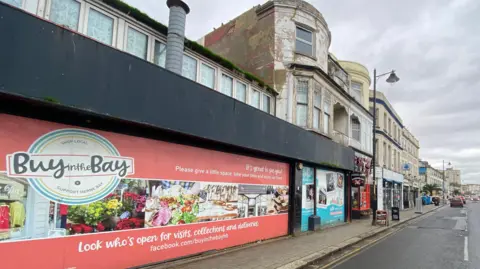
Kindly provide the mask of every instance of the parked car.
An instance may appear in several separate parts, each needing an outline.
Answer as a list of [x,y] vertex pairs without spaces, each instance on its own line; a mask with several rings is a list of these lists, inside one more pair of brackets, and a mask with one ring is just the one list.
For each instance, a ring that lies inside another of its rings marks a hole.
[[480,201],[479,197],[473,197],[472,200],[473,202],[477,202]]
[[450,204],[451,207],[462,207],[463,209],[464,200],[463,200],[459,197],[454,197],[456,198],[452,198]]

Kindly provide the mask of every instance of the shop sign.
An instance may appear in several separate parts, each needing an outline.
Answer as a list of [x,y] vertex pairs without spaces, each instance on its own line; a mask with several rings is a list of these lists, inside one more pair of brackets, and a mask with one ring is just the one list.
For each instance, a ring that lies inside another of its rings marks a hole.
[[367,177],[370,175],[371,171],[372,158],[368,157],[365,157],[365,156],[358,153],[355,153],[354,160],[354,170],[357,174],[358,173],[365,175]]
[[377,166],[375,170],[375,175],[376,173],[375,177],[378,179],[382,179],[383,169],[384,168],[380,167]]
[[360,174],[352,174],[352,186],[355,187],[361,187],[365,185],[365,176],[364,176]]
[[21,196],[23,191],[18,189],[14,186],[10,184],[1,184],[0,182],[0,196],[8,197],[13,196]]
[[91,203],[102,199],[115,190],[121,179],[134,174],[134,159],[127,157],[122,157],[113,144],[105,138],[93,132],[77,129],[60,129],[48,133],[35,140],[26,152],[16,152],[7,155],[7,176],[13,178],[27,178],[34,190],[51,201],[69,205],[78,205]]
[[[132,268],[155,262],[161,262],[212,250],[222,249],[288,234],[289,184],[289,164],[143,138],[96,130],[82,129],[73,129],[69,126],[0,113],[1,130],[0,137],[0,172],[2,193],[11,191],[10,186],[21,180],[42,195],[29,195],[11,203],[24,214],[26,220],[14,226],[24,225],[23,234],[19,237],[8,227],[1,227],[8,232],[1,234],[0,252],[3,256],[1,268],[101,269],[106,268]],[[49,219],[48,206],[52,201],[66,204],[67,224],[61,228],[59,223],[53,227],[35,219]],[[50,238],[45,237],[54,229],[65,232],[65,236]],[[31,259],[21,258],[26,253],[31,253],[35,250]]]

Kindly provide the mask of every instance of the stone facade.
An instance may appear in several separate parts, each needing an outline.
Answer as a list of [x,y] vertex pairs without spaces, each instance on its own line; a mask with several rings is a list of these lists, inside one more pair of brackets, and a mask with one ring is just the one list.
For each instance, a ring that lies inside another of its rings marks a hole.
[[300,126],[317,134],[328,137],[345,146],[351,146],[368,155],[372,155],[372,116],[360,100],[355,100],[350,87],[351,82],[349,73],[344,70],[336,59],[328,54],[331,41],[331,34],[327,24],[321,13],[310,4],[300,0],[272,0],[249,10],[204,36],[199,42],[203,45],[271,84],[279,94],[276,99],[276,111],[275,115],[279,118]]

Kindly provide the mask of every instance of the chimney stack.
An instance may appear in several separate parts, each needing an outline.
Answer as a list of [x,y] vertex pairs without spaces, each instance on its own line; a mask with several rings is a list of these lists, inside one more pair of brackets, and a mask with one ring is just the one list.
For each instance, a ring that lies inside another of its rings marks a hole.
[[181,75],[182,73],[183,54],[184,46],[185,32],[186,16],[190,11],[188,5],[184,2],[180,0],[167,0],[167,5],[170,9],[168,30],[166,52],[166,69]]

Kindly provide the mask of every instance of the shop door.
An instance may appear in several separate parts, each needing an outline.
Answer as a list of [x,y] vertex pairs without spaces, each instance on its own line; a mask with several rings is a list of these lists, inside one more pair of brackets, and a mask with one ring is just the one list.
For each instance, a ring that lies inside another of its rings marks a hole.
[[383,194],[384,200],[383,198],[384,205],[384,209],[388,211],[390,211],[392,207],[392,184],[388,182],[385,181],[384,190],[383,189]]
[[401,185],[395,184],[394,188],[393,189],[393,206],[396,207],[401,208],[401,193],[402,195]]
[[408,208],[410,207],[409,200],[409,196],[408,187],[404,187],[403,190],[403,202],[404,208]]

